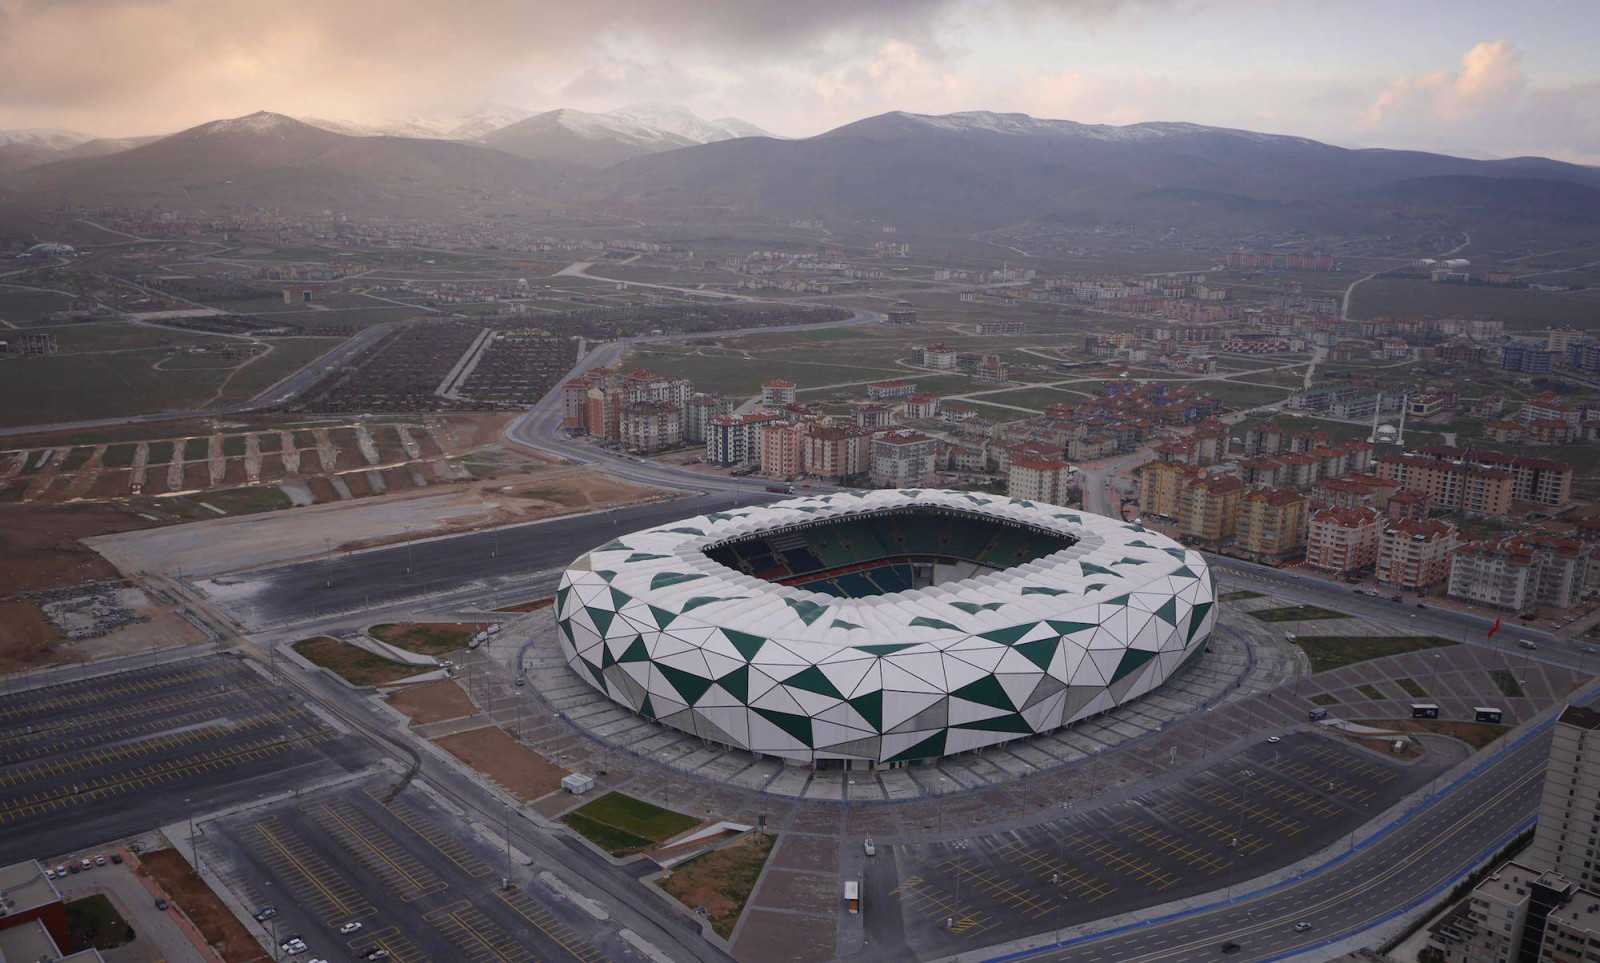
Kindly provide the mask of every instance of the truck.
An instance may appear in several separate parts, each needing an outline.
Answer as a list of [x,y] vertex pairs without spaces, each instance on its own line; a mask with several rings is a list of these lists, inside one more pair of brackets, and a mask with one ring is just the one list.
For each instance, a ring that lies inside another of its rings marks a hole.
[[770,485],[766,486],[766,490],[770,492],[786,494],[793,494],[796,492],[795,485]]
[[1308,712],[1308,721],[1319,721],[1328,718],[1328,709],[1323,707],[1312,708]]
[[1434,704],[1429,704],[1417,703],[1410,706],[1412,719],[1437,719],[1439,716],[1439,707]]
[[844,885],[844,896],[847,906],[848,912],[853,915],[859,914],[860,908],[859,882],[855,880],[847,880]]
[[1475,721],[1480,722],[1497,724],[1501,723],[1504,714],[1500,708],[1490,707],[1474,707]]

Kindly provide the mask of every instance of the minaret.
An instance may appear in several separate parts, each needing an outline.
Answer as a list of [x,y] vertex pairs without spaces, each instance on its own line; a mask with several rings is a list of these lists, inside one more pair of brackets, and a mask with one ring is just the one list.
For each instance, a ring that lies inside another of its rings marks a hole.
[[1382,393],[1380,390],[1375,406],[1370,436],[1368,441],[1372,444],[1376,444],[1383,397]]
[[1400,418],[1397,441],[1403,452],[1404,449],[1404,431],[1409,404],[1409,392],[1402,394],[1401,418]]

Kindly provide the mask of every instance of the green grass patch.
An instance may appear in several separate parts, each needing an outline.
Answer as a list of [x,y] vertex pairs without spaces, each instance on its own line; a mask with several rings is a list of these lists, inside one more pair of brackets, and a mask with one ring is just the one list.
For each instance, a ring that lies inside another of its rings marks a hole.
[[184,442],[184,461],[207,460],[209,452],[209,438],[190,438]]
[[205,506],[210,504],[228,515],[245,515],[285,509],[293,506],[293,501],[276,486],[253,486],[187,495],[172,499],[162,499],[157,504],[166,511],[194,518],[204,519],[222,517]]
[[163,465],[171,463],[175,448],[174,441],[159,441],[150,443],[147,447],[148,451],[147,464],[154,465]]
[[106,447],[102,454],[102,465],[106,467],[127,467],[132,464],[136,450],[136,444],[114,444]]
[[460,626],[445,623],[378,624],[367,631],[369,635],[379,640],[416,653],[435,656],[465,648],[475,630],[475,626]]
[[135,940],[136,934],[132,926],[119,914],[105,894],[96,894],[64,904],[64,909],[73,952],[91,949],[107,950],[127,944]]
[[1387,701],[1387,696],[1375,686],[1371,684],[1361,684],[1356,687],[1357,691],[1367,698],[1374,701]]
[[356,686],[373,686],[392,682],[420,673],[420,667],[392,662],[330,637],[315,637],[294,643],[293,649],[315,665],[326,668]]
[[86,446],[74,448],[62,461],[60,471],[65,472],[76,471],[89,461],[94,451],[93,447]]
[[732,842],[679,865],[661,885],[663,890],[693,910],[703,910],[714,931],[725,939],[730,938],[776,841],[776,837],[758,833],[750,833]]
[[1309,658],[1314,673],[1326,671],[1365,661],[1419,650],[1451,646],[1457,643],[1447,639],[1430,636],[1302,636],[1295,640]]
[[243,435],[230,435],[223,438],[222,449],[223,455],[227,457],[237,457],[242,456],[246,453],[247,445],[247,437]]
[[1339,704],[1339,700],[1331,694],[1327,693],[1320,693],[1310,698],[1311,702],[1316,705],[1326,707]]
[[562,818],[574,829],[613,855],[622,856],[643,850],[688,830],[700,822],[693,817],[662,808],[613,790]]
[[1225,593],[1218,596],[1218,601],[1226,602],[1233,601],[1242,601],[1257,598],[1264,597],[1262,593],[1246,590],[1239,590]]
[[1260,621],[1270,623],[1349,618],[1347,614],[1312,605],[1299,605],[1251,611],[1245,614]]
[[1490,673],[1492,679],[1502,694],[1508,698],[1518,698],[1525,695],[1523,688],[1512,672],[1506,669],[1493,669]]
[[1425,698],[1430,695],[1422,686],[1413,680],[1408,678],[1395,679],[1395,683],[1408,695],[1415,698]]

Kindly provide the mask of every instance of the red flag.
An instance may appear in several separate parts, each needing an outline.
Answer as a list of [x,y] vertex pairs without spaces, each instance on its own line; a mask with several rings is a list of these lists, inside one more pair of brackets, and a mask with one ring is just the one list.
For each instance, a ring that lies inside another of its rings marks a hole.
[[1493,635],[1501,628],[1501,620],[1498,616],[1494,624],[1488,631],[1486,639],[1492,639]]

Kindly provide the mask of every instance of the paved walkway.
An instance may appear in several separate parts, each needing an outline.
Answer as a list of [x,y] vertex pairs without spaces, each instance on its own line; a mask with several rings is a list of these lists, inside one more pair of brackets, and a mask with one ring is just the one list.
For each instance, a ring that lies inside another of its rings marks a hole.
[[144,884],[132,873],[129,863],[108,864],[57,881],[57,888],[68,902],[96,893],[106,893],[119,913],[134,927],[137,938],[126,946],[102,953],[109,963],[153,963],[164,960],[170,963],[208,963],[181,930],[171,915],[175,910],[158,911]]

